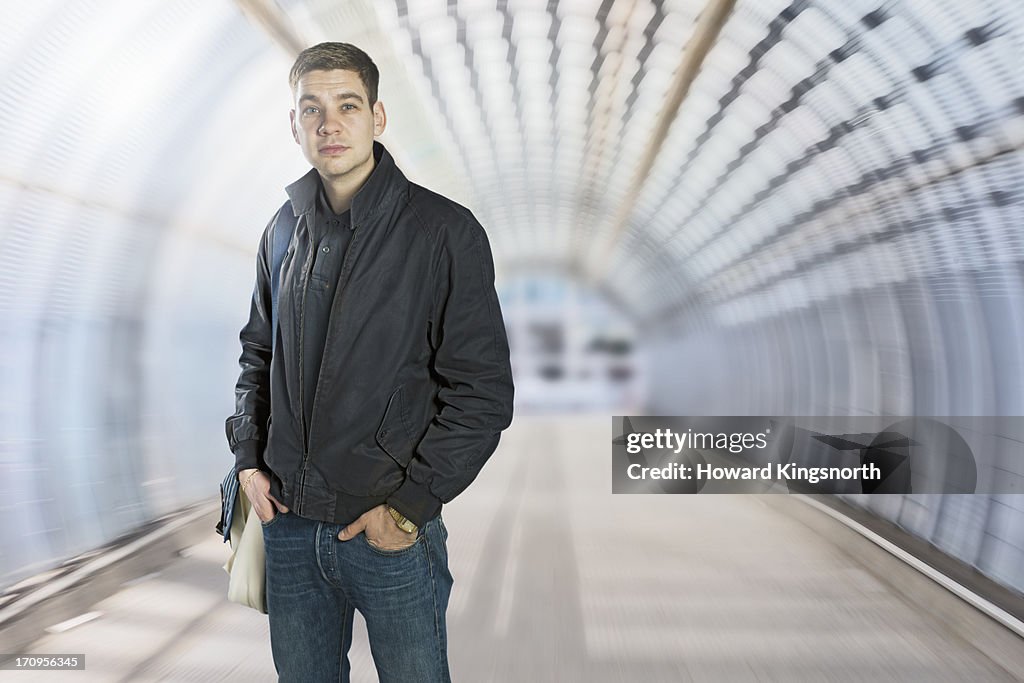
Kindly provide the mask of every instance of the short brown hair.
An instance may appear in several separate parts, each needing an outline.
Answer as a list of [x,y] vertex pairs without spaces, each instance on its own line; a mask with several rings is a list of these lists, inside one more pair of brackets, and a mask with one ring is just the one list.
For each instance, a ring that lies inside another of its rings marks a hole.
[[378,93],[379,72],[371,58],[362,50],[352,44],[337,42],[323,42],[305,49],[298,55],[289,73],[289,82],[293,92],[296,90],[299,79],[308,72],[316,70],[330,70],[337,69],[354,71],[358,74],[366,90],[371,107],[376,101]]

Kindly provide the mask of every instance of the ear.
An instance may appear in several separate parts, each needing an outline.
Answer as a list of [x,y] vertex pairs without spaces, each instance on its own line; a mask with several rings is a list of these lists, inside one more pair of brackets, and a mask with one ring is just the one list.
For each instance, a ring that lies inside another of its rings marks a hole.
[[297,144],[301,144],[300,143],[296,127],[295,118],[296,111],[293,108],[289,113],[291,131],[294,139]]
[[386,114],[382,101],[379,100],[373,104],[374,128],[374,137],[378,137],[383,133],[386,126]]

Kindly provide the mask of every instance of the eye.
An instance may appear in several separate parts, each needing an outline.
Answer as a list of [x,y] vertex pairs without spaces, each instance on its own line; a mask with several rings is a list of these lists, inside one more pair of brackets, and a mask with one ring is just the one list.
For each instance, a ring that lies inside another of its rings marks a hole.
[[355,104],[347,103],[342,105],[342,109],[345,109],[352,110],[356,108]]
[[318,108],[317,108],[313,106],[307,106],[303,111],[304,114],[314,114],[319,112]]

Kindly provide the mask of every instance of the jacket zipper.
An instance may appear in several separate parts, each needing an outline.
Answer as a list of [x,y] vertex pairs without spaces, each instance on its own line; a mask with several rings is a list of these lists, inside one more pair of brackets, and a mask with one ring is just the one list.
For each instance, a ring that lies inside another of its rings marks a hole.
[[[302,360],[306,293],[308,288],[310,263],[314,250],[310,250],[303,265],[301,309],[298,334],[299,418],[302,430],[303,448],[302,465],[299,484],[295,492],[294,506],[297,513],[302,510],[301,505],[308,459],[308,436],[304,408],[303,368],[304,364]],[[309,223],[316,218],[315,209],[307,215],[307,231],[312,242],[312,232],[309,228]]]

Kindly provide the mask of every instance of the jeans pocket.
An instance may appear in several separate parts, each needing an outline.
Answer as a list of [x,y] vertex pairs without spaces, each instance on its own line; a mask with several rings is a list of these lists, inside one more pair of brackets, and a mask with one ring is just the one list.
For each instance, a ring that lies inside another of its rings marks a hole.
[[285,513],[277,512],[271,519],[265,522],[262,520],[260,520],[260,523],[263,528],[267,528],[277,522],[277,520]]

